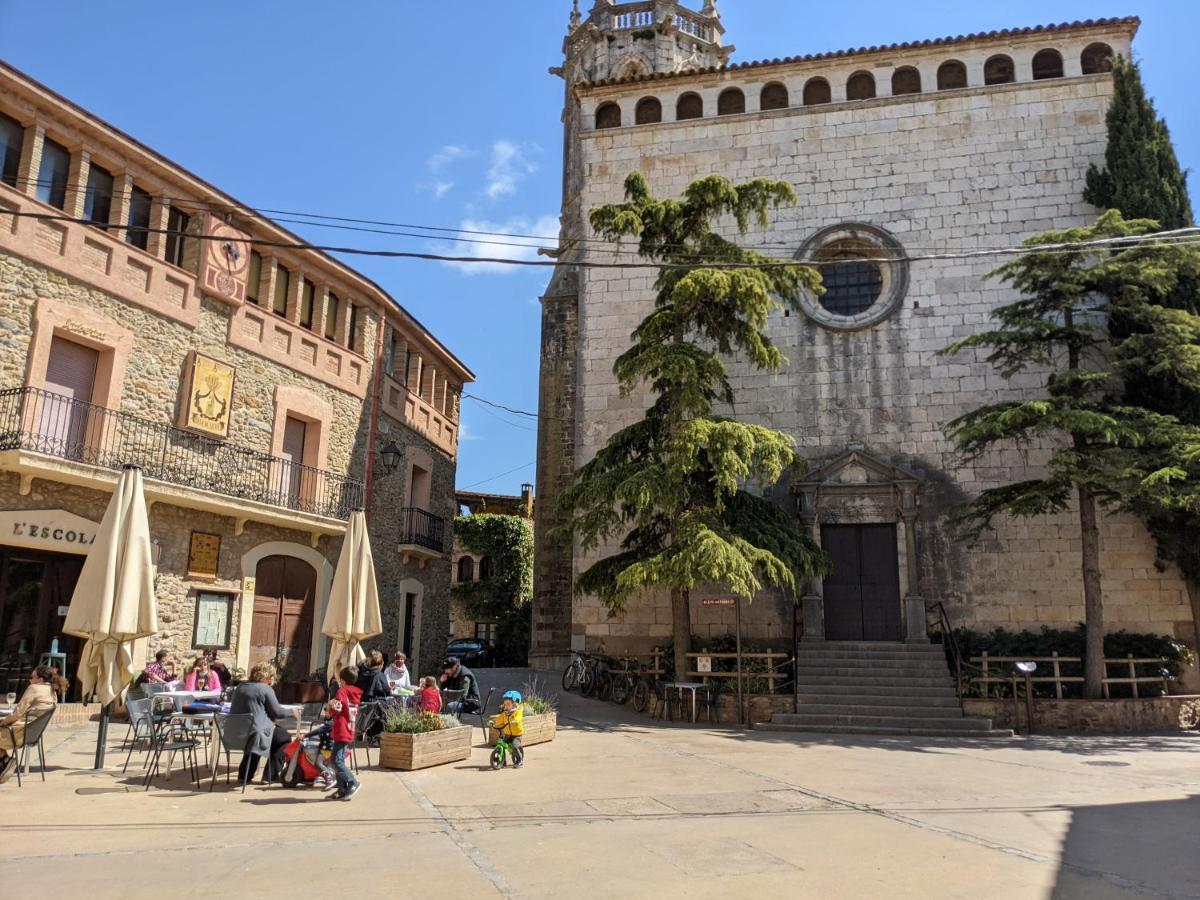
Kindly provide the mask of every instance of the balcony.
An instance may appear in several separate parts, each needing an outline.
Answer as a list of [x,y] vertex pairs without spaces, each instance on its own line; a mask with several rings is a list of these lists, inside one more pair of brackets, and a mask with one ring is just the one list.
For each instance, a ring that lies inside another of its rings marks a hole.
[[442,558],[446,552],[446,524],[445,520],[423,509],[409,507],[400,509],[401,524],[399,549],[406,563],[411,559],[417,561],[422,568],[429,559]]
[[363,483],[333,472],[308,467],[252,449],[187,432],[181,429],[34,388],[0,389],[0,468],[20,472],[24,493],[33,476],[103,489],[115,482],[115,472],[127,463],[140,466],[147,481],[147,498],[235,517],[241,527],[248,519],[311,532],[314,542],[320,534],[340,534],[350,511],[363,505]]

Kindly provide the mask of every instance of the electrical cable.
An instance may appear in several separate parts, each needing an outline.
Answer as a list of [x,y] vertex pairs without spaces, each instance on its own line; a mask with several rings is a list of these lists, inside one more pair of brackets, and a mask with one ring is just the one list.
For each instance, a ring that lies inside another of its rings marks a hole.
[[536,460],[521,466],[520,466],[498,475],[457,488],[457,490],[468,490],[471,488],[486,484],[536,465]]

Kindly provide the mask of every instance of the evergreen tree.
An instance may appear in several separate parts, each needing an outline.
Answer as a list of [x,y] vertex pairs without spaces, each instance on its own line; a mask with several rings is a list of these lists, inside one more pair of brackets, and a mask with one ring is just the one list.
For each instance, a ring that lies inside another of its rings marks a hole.
[[1001,512],[1022,517],[1065,512],[1075,498],[1080,524],[1086,636],[1085,697],[1102,696],[1104,631],[1098,517],[1103,508],[1122,508],[1137,492],[1173,483],[1180,471],[1169,463],[1188,459],[1195,435],[1172,417],[1112,401],[1120,382],[1107,364],[1105,315],[1136,309],[1174,289],[1181,274],[1195,273],[1195,253],[1189,248],[1158,241],[1136,241],[1064,251],[1053,246],[1128,238],[1154,230],[1157,223],[1145,220],[1126,221],[1118,211],[1108,211],[1093,226],[1046,233],[1025,241],[1027,252],[991,273],[1021,291],[1023,298],[993,311],[999,327],[952,344],[944,353],[976,349],[1006,378],[1022,372],[1045,373],[1045,397],[987,405],[949,422],[949,434],[968,456],[978,456],[998,443],[1039,444],[1052,450],[1044,476],[984,490],[963,515],[975,536]]
[[655,397],[641,420],[616,432],[590,462],[581,467],[562,499],[565,536],[576,539],[586,553],[620,536],[620,550],[595,563],[577,579],[578,592],[597,594],[614,614],[643,589],[666,588],[671,593],[675,671],[683,676],[691,643],[690,591],[701,583],[717,584],[750,601],[766,583],[788,588],[825,570],[825,556],[777,504],[744,488],[745,484],[772,485],[788,471],[803,471],[789,434],[716,415],[715,405],[735,402],[723,359],[737,353],[758,369],[774,372],[786,360],[764,332],[769,314],[785,305],[798,310],[800,290],[821,291],[820,276],[812,267],[767,265],[768,259],[714,233],[713,221],[730,215],[743,235],[753,223],[766,228],[769,208],[796,201],[790,184],[759,179],[737,186],[716,175],[691,183],[680,200],[655,200],[643,176],[635,173],[625,181],[626,202],[593,209],[591,226],[606,239],[637,238],[641,257],[661,263],[654,307],[632,334],[633,345],[613,365],[623,397],[647,386]]

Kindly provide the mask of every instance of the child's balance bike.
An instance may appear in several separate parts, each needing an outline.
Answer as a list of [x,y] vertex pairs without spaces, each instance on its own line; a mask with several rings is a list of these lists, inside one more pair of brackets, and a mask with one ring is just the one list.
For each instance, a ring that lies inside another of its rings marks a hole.
[[498,735],[497,742],[490,756],[490,764],[492,769],[497,770],[503,768],[507,765],[508,756],[512,753],[512,746],[509,740],[512,736],[508,732],[508,728],[498,729]]

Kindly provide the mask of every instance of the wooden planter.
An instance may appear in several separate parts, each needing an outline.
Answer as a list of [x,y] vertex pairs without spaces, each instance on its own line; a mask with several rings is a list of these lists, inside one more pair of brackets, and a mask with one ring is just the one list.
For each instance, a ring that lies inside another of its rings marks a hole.
[[[557,715],[555,711],[550,713],[525,716],[523,722],[524,727],[523,746],[529,746],[549,742],[555,739],[557,723]],[[488,735],[488,745],[492,746],[496,743],[498,736],[497,729],[491,728]]]
[[467,725],[419,734],[384,733],[380,734],[380,765],[385,768],[415,770],[468,759],[472,749],[471,744],[472,728]]

